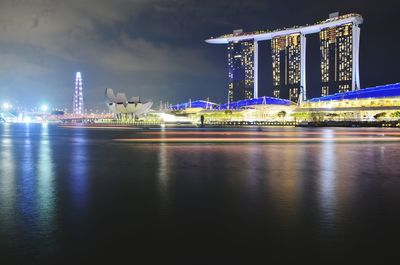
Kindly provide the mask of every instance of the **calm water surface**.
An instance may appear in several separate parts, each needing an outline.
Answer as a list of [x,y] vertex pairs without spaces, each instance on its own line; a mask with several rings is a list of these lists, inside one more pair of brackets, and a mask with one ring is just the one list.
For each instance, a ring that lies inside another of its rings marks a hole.
[[[271,261],[292,264],[302,261],[337,264],[352,260],[359,261],[377,261],[383,264],[385,260],[397,254],[400,236],[400,142],[354,141],[338,142],[334,141],[275,143],[138,143],[117,142],[112,139],[173,137],[161,134],[144,134],[136,130],[72,129],[41,125],[0,125],[0,264],[86,264],[90,263],[119,264],[128,259],[139,264],[165,263],[178,264],[259,264]],[[269,128],[264,130],[282,135],[289,133],[291,137],[313,137],[306,133],[321,133],[323,138],[346,137],[346,133],[378,131],[384,134],[400,131],[395,129],[333,129]],[[217,135],[221,138],[233,136]]]

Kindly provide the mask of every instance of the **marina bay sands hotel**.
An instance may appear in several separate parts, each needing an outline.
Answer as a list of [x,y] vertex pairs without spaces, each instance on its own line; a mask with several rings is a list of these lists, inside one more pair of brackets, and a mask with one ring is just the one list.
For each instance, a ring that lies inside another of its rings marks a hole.
[[321,92],[322,96],[351,91],[360,89],[359,70],[359,53],[360,31],[359,25],[364,21],[360,14],[349,14],[341,16],[337,13],[331,13],[328,19],[311,25],[301,26],[270,31],[258,31],[246,33],[241,30],[235,30],[233,33],[206,40],[209,44],[227,44],[229,74],[228,103],[244,99],[258,98],[258,42],[271,40],[272,54],[272,61],[273,93],[274,97],[290,100],[294,102],[304,101],[307,97],[306,74],[306,35],[310,34],[319,33],[322,83]]

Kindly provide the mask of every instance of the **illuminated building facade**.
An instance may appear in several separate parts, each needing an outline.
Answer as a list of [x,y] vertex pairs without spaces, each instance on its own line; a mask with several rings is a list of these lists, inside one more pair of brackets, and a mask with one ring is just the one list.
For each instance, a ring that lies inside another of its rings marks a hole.
[[271,48],[272,46],[272,60],[273,82],[273,95],[278,98],[288,99],[294,102],[298,101],[302,84],[302,68],[304,72],[306,67],[303,67],[305,59],[305,54],[304,57],[302,52],[306,50],[301,48],[305,45],[305,39],[304,35],[298,33],[289,35],[276,37],[272,39]]
[[345,24],[334,27],[326,28],[320,31],[321,70],[322,84],[322,89],[321,94],[324,96],[337,93],[341,93],[359,89],[358,51],[359,45],[359,36],[360,30],[358,26],[351,23]]
[[129,101],[124,93],[118,93],[115,96],[113,89],[109,88],[106,88],[105,95],[109,101],[108,106],[110,111],[115,114],[118,120],[122,120],[121,119],[133,121],[136,118],[142,116],[147,113],[152,108],[153,102],[142,103],[138,97],[132,97]]
[[[363,23],[362,15],[352,13],[340,16],[336,13],[332,13],[329,18],[310,25],[298,26],[282,29],[257,31],[245,33],[242,31],[224,35],[206,40],[209,44],[227,44],[229,57],[229,96],[228,101],[246,98],[245,96],[235,97],[237,79],[235,77],[236,70],[240,64],[242,73],[236,75],[244,81],[244,71],[243,56],[239,56],[242,52],[242,42],[247,43],[251,47],[253,42],[254,51],[252,55],[253,68],[253,97],[258,99],[258,80],[257,65],[258,55],[257,46],[259,41],[272,40],[273,90],[273,96],[301,103],[306,100],[307,95],[306,84],[306,35],[319,33],[321,41],[320,45],[321,55],[322,91],[323,95],[360,89],[359,72],[359,50],[360,32],[359,25]],[[246,88],[249,92],[245,95],[249,98],[251,89]]]
[[228,55],[228,102],[231,102],[244,99],[248,99],[253,98],[256,85],[255,83],[257,68],[257,61],[254,59],[257,58],[258,47],[257,43],[252,40],[244,40],[246,41],[234,42],[230,42],[227,47]]
[[73,100],[73,113],[76,114],[83,114],[84,110],[83,99],[83,93],[82,80],[82,76],[80,72],[77,72],[76,75],[75,82],[75,86]]
[[[337,121],[343,122],[354,121],[396,121],[400,127],[400,83],[392,84],[361,89],[359,90],[340,93],[310,99],[297,104],[289,100],[266,96],[257,98],[236,101],[219,105],[204,101],[195,101],[171,106],[170,110],[173,111],[179,110],[186,114],[193,123],[197,123],[202,115],[206,117],[207,123],[224,125],[228,121],[230,125],[257,124],[257,122],[294,122],[294,123],[303,121],[312,122]],[[196,107],[196,111],[192,110]]]

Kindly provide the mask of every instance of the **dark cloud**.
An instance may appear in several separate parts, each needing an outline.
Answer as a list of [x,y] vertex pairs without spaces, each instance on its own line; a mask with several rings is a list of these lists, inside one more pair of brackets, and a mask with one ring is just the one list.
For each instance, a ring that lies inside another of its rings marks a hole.
[[[0,100],[18,100],[22,103],[33,106],[43,99],[68,108],[72,97],[73,77],[75,71],[82,71],[84,75],[86,102],[91,106],[103,106],[103,89],[108,86],[150,99],[172,101],[210,97],[216,101],[224,101],[226,97],[226,56],[224,47],[205,44],[203,40],[210,36],[225,33],[237,28],[248,30],[306,24],[326,17],[330,11],[358,12],[364,15],[366,23],[362,26],[361,57],[362,85],[371,85],[398,81],[394,61],[398,61],[398,55],[389,53],[391,49],[396,50],[398,38],[391,33],[397,26],[383,18],[395,14],[396,1],[387,0],[378,4],[359,0],[324,2],[313,0],[300,1],[234,0],[213,1],[209,0],[116,0],[110,1],[82,0],[1,0],[0,8]],[[270,72],[261,73],[266,95],[270,86]],[[385,73],[378,73],[370,64],[385,65]],[[387,49],[376,51],[372,46],[379,44],[384,39]],[[315,87],[318,87],[318,70],[307,73],[313,76]],[[310,60],[318,63],[318,46]],[[268,57],[268,46],[263,46],[263,55]],[[263,63],[268,65],[270,60],[263,58]],[[392,60],[381,58],[392,55]],[[375,37],[378,30],[380,38]]]

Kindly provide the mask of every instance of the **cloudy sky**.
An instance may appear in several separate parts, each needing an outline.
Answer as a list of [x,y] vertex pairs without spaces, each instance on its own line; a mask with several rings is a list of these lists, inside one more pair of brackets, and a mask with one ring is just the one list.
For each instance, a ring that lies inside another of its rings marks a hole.
[[[365,21],[361,28],[361,87],[400,82],[399,66],[400,56],[398,49],[400,43],[397,2],[393,0],[369,1],[362,0],[330,1],[305,0],[301,1],[235,0],[72,0],[0,0],[0,101],[8,101],[18,104],[33,107],[45,102],[53,106],[70,108],[72,97],[75,71],[81,71],[84,78],[85,101],[89,108],[104,108],[104,89],[109,87],[146,100],[152,100],[157,103],[161,100],[176,103],[191,99],[204,99],[208,97],[215,102],[225,102],[227,92],[227,76],[226,51],[224,45],[210,45],[203,42],[206,38],[223,34],[238,28],[246,30],[271,29],[295,25],[302,25],[326,18],[330,12],[338,11],[342,14],[352,12],[363,14]],[[307,79],[310,96],[318,96],[320,83],[318,35],[308,37]],[[266,42],[260,46],[260,95],[272,95],[270,44]]]

